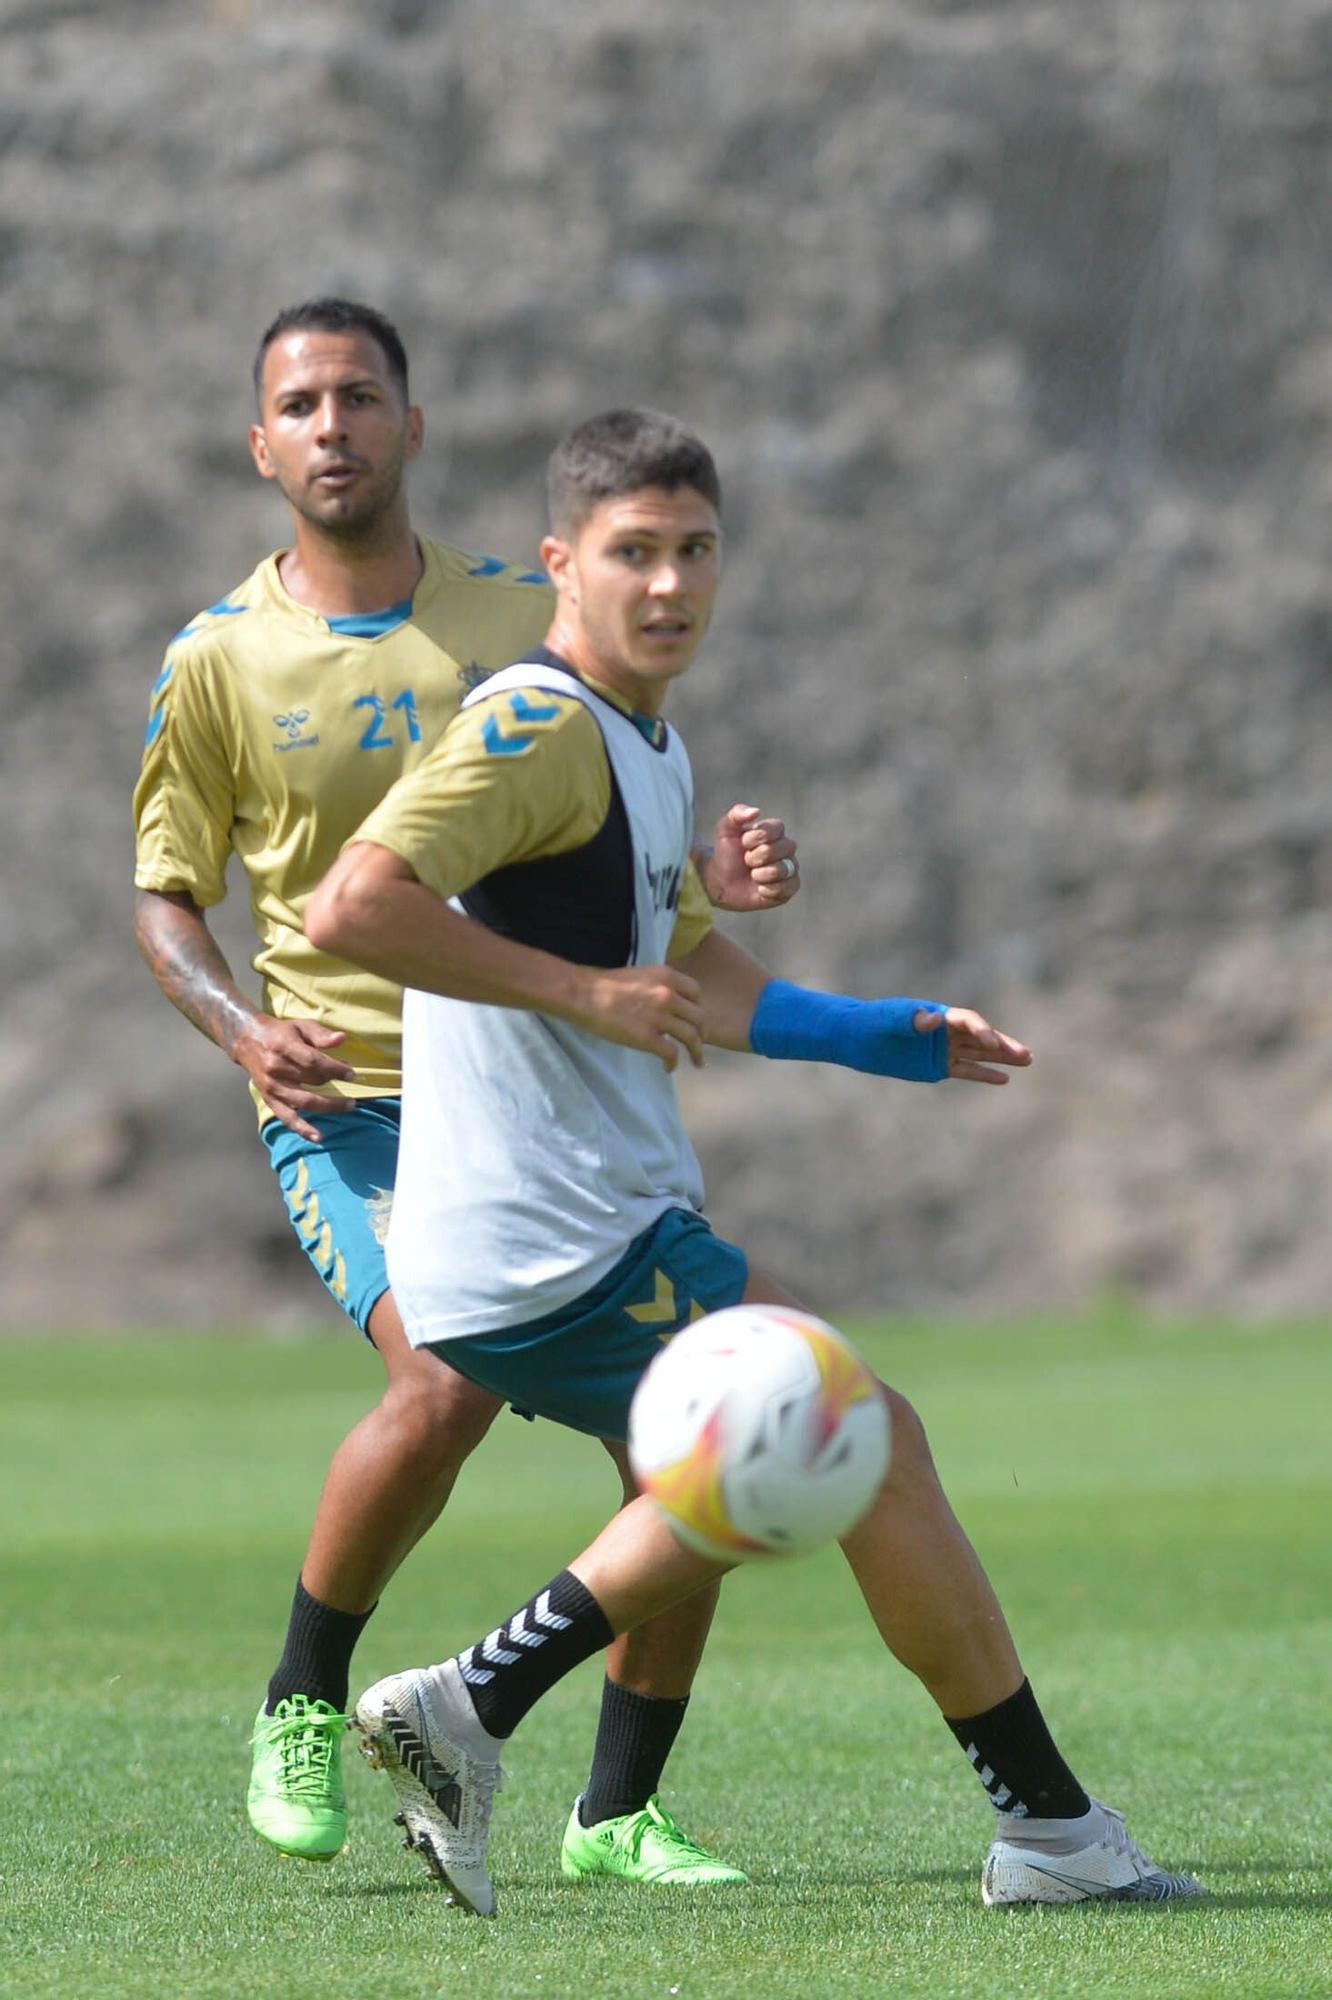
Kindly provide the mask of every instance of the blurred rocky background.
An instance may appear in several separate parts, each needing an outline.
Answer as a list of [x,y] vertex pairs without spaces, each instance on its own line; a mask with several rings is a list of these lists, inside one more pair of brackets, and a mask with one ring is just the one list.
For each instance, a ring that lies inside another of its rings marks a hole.
[[[283,515],[245,454],[248,364],[256,333],[280,305],[328,289],[376,301],[402,326],[433,440],[415,476],[418,522],[472,548],[532,558],[545,453],[570,422],[614,400],[655,401],[687,416],[715,443],[727,486],[732,568],[713,644],[679,701],[706,821],[740,795],[784,812],[800,835],[807,887],[795,908],[740,933],[786,975],[866,993],[904,989],[977,1004],[1037,1049],[1037,1067],[1003,1091],[883,1087],[847,1074],[722,1059],[685,1085],[720,1225],[826,1308],[1068,1311],[1109,1294],[1160,1312],[1319,1313],[1332,1290],[1332,831],[1332,6],[1325,0],[974,0],[679,0],[669,10],[531,0],[4,0],[0,7],[0,330],[5,451],[0,642],[4,975],[0,1006],[0,1320],[5,1326],[334,1322],[294,1243],[255,1138],[243,1079],[161,1001],[130,940],[130,799],[150,685],[167,637],[283,538]],[[248,957],[241,892],[218,917],[236,964]]]

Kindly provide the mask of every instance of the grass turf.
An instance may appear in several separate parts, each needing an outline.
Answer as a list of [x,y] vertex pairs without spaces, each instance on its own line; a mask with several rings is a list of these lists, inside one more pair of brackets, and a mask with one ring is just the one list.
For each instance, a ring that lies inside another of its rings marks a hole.
[[[947,1485],[1004,1598],[1037,1689],[1069,1759],[1168,1865],[1196,1869],[1214,1892],[1205,1904],[984,1912],[976,1892],[990,1809],[924,1696],[880,1650],[836,1553],[731,1579],[665,1795],[688,1828],[752,1870],[749,1889],[692,1894],[560,1881],[558,1837],[590,1752],[600,1671],[590,1662],[545,1701],[514,1741],[492,1849],[502,1916],[488,1925],[452,1911],[395,1839],[387,1784],[348,1756],[352,1844],[331,1868],[280,1862],[251,1836],[243,1812],[248,1730],[278,1644],[314,1496],[331,1447],[374,1395],[373,1357],[331,1337],[277,1345],[242,1338],[10,1343],[0,1348],[3,1742],[0,1747],[0,1993],[102,2000],[380,2000],[750,1995],[1059,1996],[1312,1996],[1332,1993],[1326,1761],[1330,1368],[1324,1328],[1151,1328],[1113,1317],[1060,1329],[858,1328],[868,1352],[925,1413]],[[603,1519],[614,1489],[594,1446],[505,1416],[365,1634],[354,1685],[473,1639],[569,1558]]]

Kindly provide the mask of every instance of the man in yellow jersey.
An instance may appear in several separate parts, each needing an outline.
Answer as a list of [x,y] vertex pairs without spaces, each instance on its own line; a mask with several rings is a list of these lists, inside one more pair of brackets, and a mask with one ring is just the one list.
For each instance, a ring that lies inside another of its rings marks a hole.
[[[330,1860],[346,1841],[341,1749],[351,1651],[387,1580],[444,1505],[461,1464],[485,1433],[503,1401],[409,1346],[385,1275],[383,1241],[398,1146],[402,996],[396,982],[360,972],[308,942],[301,921],[309,895],[342,845],[397,778],[419,764],[472,686],[540,640],[554,603],[545,575],[417,537],[410,523],[403,472],[422,447],[423,417],[409,399],[406,358],[394,327],[370,307],[325,298],[283,312],[264,333],[256,359],[253,459],[291,505],[295,540],[176,636],[155,685],[136,803],[137,939],[166,996],[248,1074],[266,1143],[299,1238],[331,1294],[372,1340],[387,1368],[386,1394],[334,1454],[295,1595],[284,1649],[256,1723],[249,1809],[256,1831],[286,1854]],[[641,1818],[678,1729],[712,1611],[697,1605],[610,1653],[590,1791],[606,1818]],[[738,806],[719,825],[715,850],[704,858],[708,892],[728,909],[753,910],[785,902],[799,885],[793,845],[780,823]],[[239,988],[207,925],[233,851],[247,873],[265,995],[259,1008]],[[646,1821],[639,1880],[733,1880],[738,1872]]]
[[[550,532],[541,550],[559,597],[548,641],[474,694],[424,764],[392,789],[307,904],[307,930],[322,947],[404,984],[404,1124],[387,1262],[409,1340],[479,1383],[573,1429],[623,1439],[633,1392],[664,1339],[702,1313],[742,1303],[797,1304],[706,1224],[699,1169],[676,1106],[670,1071],[711,1044],[775,1060],[820,1061],[910,1082],[1002,1084],[1031,1054],[971,1010],[908,997],[862,1000],[775,981],[686,893],[692,805],[688,758],[661,708],[705,633],[721,569],[720,486],[710,452],[677,422],[654,411],[614,410],[585,422],[557,448],[549,468]],[[997,1812],[980,1886],[986,1904],[1163,1899],[1201,1894],[1194,1878],[1159,1869],[1067,1766],[1046,1726],[993,1591],[942,1490],[919,1418],[901,1395],[882,1387],[892,1420],[892,1459],[875,1501],[841,1546],[882,1639],[933,1699]],[[467,1910],[495,1914],[486,1838],[503,1745],[534,1704],[582,1659],[700,1589],[709,1601],[725,1566],[678,1543],[651,1500],[636,1497],[592,1544],[475,1644],[435,1665],[389,1675],[360,1696],[356,1721],[393,1783],[408,1836]],[[577,1803],[561,1855],[566,1876],[604,1873],[620,1837]]]

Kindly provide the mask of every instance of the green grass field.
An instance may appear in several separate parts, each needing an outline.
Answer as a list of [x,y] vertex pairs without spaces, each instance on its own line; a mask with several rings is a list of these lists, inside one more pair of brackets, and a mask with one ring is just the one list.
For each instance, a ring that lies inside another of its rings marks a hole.
[[[453,1912],[396,1840],[388,1783],[350,1756],[351,1846],[331,1868],[280,1862],[251,1836],[243,1811],[248,1730],[278,1643],[314,1497],[330,1448],[375,1394],[372,1357],[335,1336],[276,1345],[243,1338],[11,1343],[0,1347],[0,1687],[0,1994],[102,2000],[388,2000],[762,1995],[1103,1996],[1329,1995],[1332,1989],[1328,1750],[1332,1370],[1325,1328],[1160,1330],[1112,1317],[1062,1329],[858,1328],[875,1363],[923,1409],[953,1499],[1005,1598],[1035,1685],[1069,1759],[1091,1787],[1121,1806],[1152,1854],[1202,1876],[1214,1892],[1204,1905],[984,1912],[976,1889],[991,1808],[923,1694],[880,1650],[836,1552],[731,1579],[666,1795],[686,1825],[752,1871],[751,1888],[693,1896],[560,1881],[558,1838],[591,1749],[600,1669],[588,1662],[533,1714],[513,1744],[492,1847],[502,1913],[492,1925]],[[594,1446],[505,1416],[469,1472],[447,1518],[407,1566],[365,1635],[354,1686],[472,1639],[564,1563],[606,1514],[614,1489]]]

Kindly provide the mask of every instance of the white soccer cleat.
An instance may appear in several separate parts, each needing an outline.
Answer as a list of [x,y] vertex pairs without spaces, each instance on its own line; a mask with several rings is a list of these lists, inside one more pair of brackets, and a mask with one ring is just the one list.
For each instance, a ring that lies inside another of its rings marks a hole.
[[1193,1876],[1167,1873],[1148,1858],[1128,1833],[1122,1814],[1093,1799],[1089,1812],[1079,1819],[1038,1819],[1000,1813],[999,1830],[987,1855],[982,1874],[982,1901],[989,1906],[1040,1903],[1067,1903],[1096,1898],[1151,1901],[1202,1896],[1207,1892]]
[[498,1904],[485,1859],[493,1798],[503,1778],[498,1758],[475,1754],[480,1744],[499,1746],[480,1726],[469,1693],[453,1660],[440,1665],[391,1675],[371,1686],[356,1703],[356,1722],[363,1735],[363,1755],[388,1775],[397,1793],[406,1846],[420,1853],[430,1873],[447,1885],[449,1901],[479,1916],[494,1916]]

